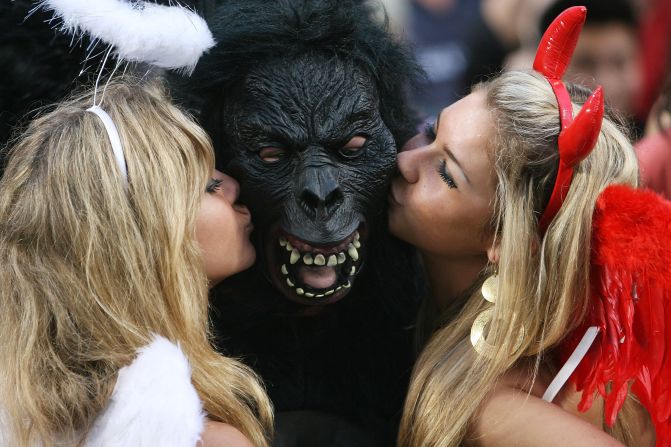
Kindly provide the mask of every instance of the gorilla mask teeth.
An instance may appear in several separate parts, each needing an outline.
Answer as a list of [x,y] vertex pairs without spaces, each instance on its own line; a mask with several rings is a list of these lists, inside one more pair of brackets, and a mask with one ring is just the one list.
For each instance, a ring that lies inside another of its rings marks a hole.
[[291,252],[290,259],[290,264],[294,265],[295,264],[297,263],[300,258],[300,256],[299,252],[295,249],[294,248]]
[[[348,247],[348,253],[351,258],[355,261],[359,260],[359,256],[357,248],[352,244],[351,243]],[[359,246],[360,248],[360,243]]]
[[[292,289],[298,296],[317,299],[327,297],[341,290],[350,288],[352,284],[351,280],[359,270],[360,255],[359,250],[362,246],[359,232],[355,231],[349,238],[335,246],[328,248],[315,248],[299,240],[292,244],[287,237],[282,236],[278,238],[279,245],[286,250],[288,261],[281,264],[280,269],[285,284]],[[335,281],[331,286],[323,289],[316,289],[308,284],[301,281],[301,272],[305,273],[305,268],[310,269],[330,269],[331,275],[335,275]],[[301,251],[295,245],[310,251]],[[340,251],[333,252],[337,247],[341,247]]]

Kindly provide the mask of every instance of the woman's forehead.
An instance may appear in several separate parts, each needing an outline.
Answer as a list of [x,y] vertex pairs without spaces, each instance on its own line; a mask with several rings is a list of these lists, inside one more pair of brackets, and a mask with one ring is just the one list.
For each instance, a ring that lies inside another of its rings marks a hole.
[[485,94],[481,89],[470,94],[444,110],[441,114],[437,131],[439,138],[460,161],[466,170],[479,170],[491,164],[489,155],[490,141],[494,134],[492,115],[487,107]]

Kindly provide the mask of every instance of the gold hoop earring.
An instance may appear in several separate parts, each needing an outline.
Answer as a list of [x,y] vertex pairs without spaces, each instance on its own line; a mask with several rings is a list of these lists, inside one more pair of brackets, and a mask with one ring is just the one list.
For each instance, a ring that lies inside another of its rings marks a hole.
[[[471,328],[470,339],[471,343],[478,354],[482,355],[492,359],[495,355],[497,347],[488,343],[485,336],[485,329],[487,325],[491,323],[494,313],[494,306],[481,312],[476,318]],[[496,304],[498,296],[499,284],[498,274],[495,273],[486,279],[483,283],[481,290],[481,294],[486,301]],[[516,352],[522,344],[525,334],[524,326],[521,326],[515,346],[514,351]]]
[[496,299],[498,295],[498,284],[499,282],[498,277],[498,273],[495,273],[487,278],[483,283],[481,289],[481,293],[484,299],[494,304],[496,303]]

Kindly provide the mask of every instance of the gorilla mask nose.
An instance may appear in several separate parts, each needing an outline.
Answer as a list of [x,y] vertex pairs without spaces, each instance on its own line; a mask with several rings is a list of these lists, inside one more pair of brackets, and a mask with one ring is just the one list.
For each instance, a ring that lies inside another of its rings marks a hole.
[[338,181],[337,170],[331,166],[309,167],[301,173],[299,184],[299,200],[303,208],[314,218],[325,218],[333,214],[343,202],[344,196]]

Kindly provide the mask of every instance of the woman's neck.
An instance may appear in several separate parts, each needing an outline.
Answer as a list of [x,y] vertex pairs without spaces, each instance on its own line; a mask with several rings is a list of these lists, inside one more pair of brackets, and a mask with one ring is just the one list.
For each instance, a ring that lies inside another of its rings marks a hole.
[[486,254],[456,259],[443,257],[436,254],[421,252],[431,290],[431,296],[438,310],[443,311],[462,293],[471,287],[487,264],[488,260]]

